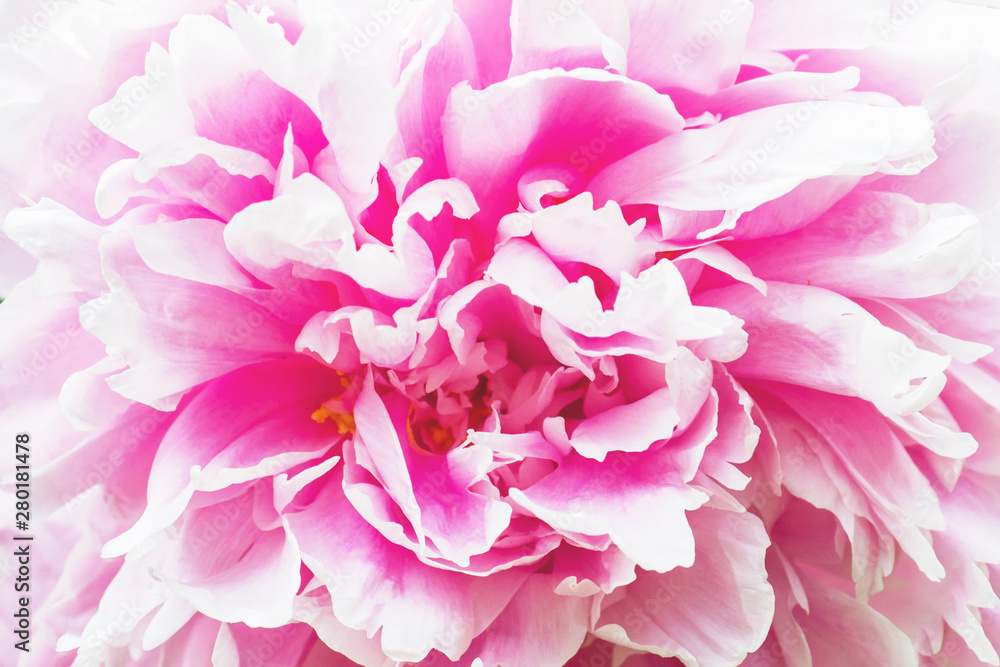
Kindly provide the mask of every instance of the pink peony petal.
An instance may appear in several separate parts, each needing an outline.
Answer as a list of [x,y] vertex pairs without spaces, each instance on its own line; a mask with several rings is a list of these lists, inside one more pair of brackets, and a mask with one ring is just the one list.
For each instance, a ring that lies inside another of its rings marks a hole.
[[[724,308],[744,318],[750,337],[748,352],[730,366],[735,376],[776,380],[849,396],[861,396],[888,414],[908,414],[920,409],[937,395],[943,385],[942,372],[949,359],[920,349],[898,332],[884,327],[869,314],[847,299],[822,288],[770,282],[766,298],[744,284],[701,294],[700,303]],[[788,355],[789,345],[809,352],[802,355]],[[765,329],[769,333],[757,343],[758,337]]]
[[648,84],[659,90],[668,90],[672,92],[710,94],[734,84],[738,72],[748,29],[754,12],[750,2],[722,0],[693,4],[676,1],[659,3],[646,0],[625,0],[632,31],[628,47],[628,76]]
[[626,71],[626,48],[629,37],[628,24],[629,16],[623,3],[596,3],[567,11],[565,6],[554,0],[535,2],[516,0],[512,4],[510,19],[512,31],[512,60],[508,76],[515,76],[538,70],[557,68],[568,70],[579,68],[607,69],[619,73]]
[[[711,510],[701,510],[691,515],[699,555],[692,567],[675,569],[665,574],[641,572],[634,583],[610,595],[603,600],[595,634],[610,641],[664,656],[677,656],[687,665],[737,665],[763,642],[768,628],[758,620],[770,617],[776,599],[764,571],[763,554],[769,542],[759,520],[749,514],[737,514]],[[728,525],[740,525],[740,530],[723,534],[718,531]],[[722,589],[717,585],[720,579],[732,582],[732,586]]]
[[[681,128],[684,124],[670,100],[641,84],[595,70],[560,71],[553,70],[530,73],[489,87],[480,92],[459,85],[453,90],[448,106],[465,121],[443,129],[445,152],[451,172],[470,186],[478,201],[489,202],[491,211],[510,207],[516,200],[516,182],[521,172],[536,164],[559,161],[590,175],[596,174],[604,166]],[[548,119],[556,107],[584,109],[584,113],[573,114],[557,124]],[[596,94],[597,89],[621,90],[615,95]],[[515,97],[522,100],[513,114],[510,100]],[[485,155],[500,157],[482,161]]]
[[[845,102],[810,101],[805,103],[774,106],[736,116],[711,127],[687,130],[640,150],[608,166],[589,185],[598,203],[613,199],[621,204],[647,202],[689,210],[722,210],[744,212],[787,193],[805,181],[825,176],[865,175],[875,173],[915,172],[914,167],[893,167],[919,155],[933,143],[926,111],[916,107],[885,108]],[[651,169],[653,164],[669,164],[669,170]]]
[[[143,262],[128,233],[109,238],[102,256],[107,263],[111,297],[105,306],[95,303],[96,316],[85,325],[89,331],[116,350],[129,365],[129,369],[109,379],[109,384],[115,391],[134,400],[141,399],[155,407],[168,408],[175,406],[183,392],[198,384],[253,362],[276,358],[291,348],[294,337],[290,327],[250,300],[214,285],[176,278],[155,272]],[[233,319],[219,320],[214,314],[234,307]],[[126,274],[143,276],[141,283],[124,279]],[[245,346],[255,347],[259,352],[249,357]],[[136,337],[148,341],[150,346],[134,344]],[[147,312],[146,305],[159,304]]]
[[[533,0],[212,2],[9,0],[0,9],[0,280],[0,435],[19,448],[0,470],[0,501],[19,514],[0,537],[32,535],[30,619],[6,610],[1,626],[18,639],[30,623],[31,648],[11,657],[18,667],[86,665],[589,667],[784,665],[975,665],[1000,663],[1000,486],[1000,210],[997,189],[1000,112],[1000,8],[995,0],[853,0],[837,6],[803,0]],[[8,552],[0,578],[29,567]]]
[[982,244],[981,224],[968,210],[952,205],[920,205],[901,195],[859,192],[844,198],[817,220],[790,235],[736,246],[734,250],[756,275],[766,280],[813,284],[849,296],[916,298],[950,291],[964,276],[966,262],[977,258]]
[[498,615],[525,574],[513,572],[498,578],[483,579],[423,566],[409,550],[389,543],[355,511],[341,489],[340,474],[336,473],[326,483],[314,502],[303,511],[289,516],[288,521],[303,553],[303,559],[329,589],[337,619],[348,626],[366,630],[370,634],[381,628],[382,650],[395,660],[419,661],[433,648],[453,659],[458,659],[474,637]]
[[[616,454],[602,463],[578,456],[569,456],[556,471],[538,483],[524,490],[511,490],[511,500],[566,535],[608,536],[625,554],[646,569],[664,572],[679,566],[688,568],[694,559],[694,543],[685,513],[702,505],[707,498],[699,492],[684,485],[669,468],[662,454]],[[651,519],[660,527],[652,534],[646,529],[646,522]]]

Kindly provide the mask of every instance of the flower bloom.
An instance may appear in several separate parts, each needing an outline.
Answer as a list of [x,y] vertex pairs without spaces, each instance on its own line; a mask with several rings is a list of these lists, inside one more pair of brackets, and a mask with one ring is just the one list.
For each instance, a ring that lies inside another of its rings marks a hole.
[[263,8],[198,0],[7,4],[8,43],[0,49],[5,279],[16,279],[28,253],[38,262],[0,306],[3,439],[30,430],[38,557],[33,648],[18,665],[388,665],[458,666],[1000,665],[1000,145],[1000,10],[945,0],[849,0],[833,6],[806,0],[442,0],[377,2],[282,0]]

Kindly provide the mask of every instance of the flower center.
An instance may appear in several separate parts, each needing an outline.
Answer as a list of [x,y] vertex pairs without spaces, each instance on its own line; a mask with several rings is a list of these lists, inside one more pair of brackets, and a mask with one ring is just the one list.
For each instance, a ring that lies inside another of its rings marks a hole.
[[406,424],[406,431],[411,446],[421,450],[436,454],[445,454],[459,442],[459,424],[454,424],[450,427],[442,426],[437,420],[432,417],[422,419],[416,416],[416,410],[411,407]]
[[481,429],[492,412],[487,400],[487,380],[481,377],[474,389],[452,393],[430,394],[412,403],[407,417],[406,430],[411,446],[424,451],[437,454],[445,454],[459,444],[464,441],[469,431]]

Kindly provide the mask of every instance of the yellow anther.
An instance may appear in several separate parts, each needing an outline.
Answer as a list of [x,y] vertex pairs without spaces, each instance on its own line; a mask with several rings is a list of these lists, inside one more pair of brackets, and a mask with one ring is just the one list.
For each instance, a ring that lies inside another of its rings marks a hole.
[[323,404],[311,414],[311,418],[318,423],[323,424],[329,419],[333,421],[336,425],[340,434],[353,433],[356,429],[356,424],[352,415],[332,410],[325,404]]

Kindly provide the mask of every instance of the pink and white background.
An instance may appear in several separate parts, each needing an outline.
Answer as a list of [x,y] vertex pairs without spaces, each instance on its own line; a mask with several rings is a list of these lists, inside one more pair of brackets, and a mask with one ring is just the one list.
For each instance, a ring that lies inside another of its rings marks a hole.
[[[201,0],[0,0],[0,412],[1,664],[20,667],[115,666],[728,667],[908,667],[1000,665],[1000,8],[994,0],[279,0],[262,5]],[[14,445],[16,433],[31,435],[31,652],[15,650]]]

